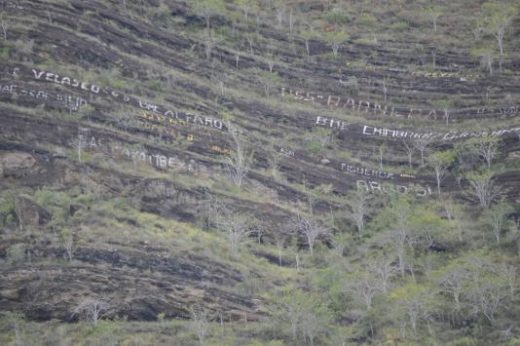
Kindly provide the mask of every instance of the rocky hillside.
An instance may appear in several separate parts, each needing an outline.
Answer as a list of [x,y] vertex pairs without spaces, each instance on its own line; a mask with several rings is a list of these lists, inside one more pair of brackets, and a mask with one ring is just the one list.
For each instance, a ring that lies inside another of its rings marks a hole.
[[57,344],[302,345],[392,344],[513,345],[520,343],[518,276],[520,248],[520,18],[516,1],[417,1],[138,0],[7,0],[0,2],[0,330],[0,344],[13,345]]

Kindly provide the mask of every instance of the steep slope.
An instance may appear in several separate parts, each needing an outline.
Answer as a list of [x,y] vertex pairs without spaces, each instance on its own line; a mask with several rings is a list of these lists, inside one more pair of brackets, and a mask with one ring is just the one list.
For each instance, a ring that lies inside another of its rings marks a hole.
[[[4,311],[22,313],[26,320],[74,322],[83,319],[78,307],[89,298],[107,303],[101,317],[111,320],[198,320],[196,310],[204,311],[215,324],[240,326],[242,321],[263,324],[291,311],[291,296],[309,301],[323,293],[325,312],[313,306],[313,318],[324,317],[318,329],[304,314],[293,320],[294,335],[268,325],[268,335],[245,329],[232,332],[235,342],[213,332],[214,344],[244,344],[246,339],[334,344],[337,335],[352,343],[396,341],[443,342],[465,336],[478,338],[479,332],[464,332],[465,325],[498,333],[494,314],[501,316],[500,329],[518,314],[514,274],[510,297],[493,298],[513,304],[514,310],[479,311],[474,315],[436,310],[414,320],[410,309],[402,313],[401,332],[381,303],[378,320],[370,302],[363,312],[363,299],[349,293],[361,289],[361,273],[380,252],[392,266],[392,287],[360,295],[392,300],[415,296],[422,289],[434,292],[432,280],[456,262],[476,255],[510,267],[518,264],[518,217],[520,201],[520,130],[519,19],[516,13],[509,22],[504,54],[497,56],[493,33],[482,31],[480,40],[470,41],[475,21],[485,15],[486,6],[463,0],[440,4],[442,12],[432,31],[428,15],[421,15],[422,4],[412,2],[378,3],[372,9],[367,2],[312,2],[238,1],[17,1],[2,2],[3,41],[0,50],[0,176],[1,257],[0,305]],[[487,230],[486,209],[507,205],[497,232],[497,248],[487,246],[493,242],[470,229]],[[444,339],[431,330],[441,331],[448,324],[454,333]],[[14,339],[9,322],[3,331],[7,343]],[[132,334],[130,324],[124,324],[122,334]],[[398,243],[392,232],[402,230]],[[191,334],[182,343],[195,342]]]

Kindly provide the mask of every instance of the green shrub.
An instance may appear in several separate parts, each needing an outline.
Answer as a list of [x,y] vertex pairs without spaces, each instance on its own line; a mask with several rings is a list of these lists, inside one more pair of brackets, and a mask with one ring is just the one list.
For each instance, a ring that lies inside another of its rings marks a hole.
[[9,224],[15,221],[15,204],[14,197],[11,195],[7,195],[5,196],[1,196],[0,199],[0,226],[8,225]]

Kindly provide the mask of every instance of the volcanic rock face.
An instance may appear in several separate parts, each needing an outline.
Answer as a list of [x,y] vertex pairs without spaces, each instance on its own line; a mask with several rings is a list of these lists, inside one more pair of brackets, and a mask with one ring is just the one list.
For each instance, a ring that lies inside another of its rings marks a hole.
[[36,161],[31,155],[24,153],[9,152],[7,153],[3,153],[0,157],[0,173],[5,177],[11,176],[15,176],[21,174],[24,172],[35,166]]
[[[468,47],[437,49],[434,73],[425,68],[429,53],[419,53],[392,40],[383,45],[348,43],[340,52],[351,64],[330,57],[330,46],[320,39],[308,41],[310,56],[304,54],[304,40],[266,24],[240,27],[249,42],[234,36],[222,42],[205,34],[203,19],[192,12],[190,1],[147,1],[144,17],[136,6],[122,7],[115,1],[20,1],[3,1],[2,9],[12,23],[0,55],[0,193],[17,217],[19,229],[5,220],[2,225],[0,300],[1,310],[24,311],[30,319],[73,321],[72,307],[85,297],[101,297],[113,305],[112,314],[138,320],[154,320],[162,312],[168,317],[189,318],[191,305],[199,305],[224,314],[227,320],[257,320],[265,313],[260,303],[245,292],[249,277],[264,282],[268,289],[286,282],[224,253],[232,229],[215,241],[214,208],[217,200],[236,212],[263,221],[264,234],[255,227],[246,233],[257,242],[285,247],[291,242],[277,237],[291,234],[289,222],[303,205],[324,220],[332,216],[334,227],[345,223],[345,198],[360,190],[380,196],[403,195],[422,200],[434,198],[438,187],[466,200],[471,187],[465,175],[481,158],[472,154],[456,168],[455,159],[442,167],[442,176],[423,156],[452,149],[468,140],[492,139],[497,151],[492,160],[504,166],[492,178],[508,200],[518,202],[520,178],[517,164],[520,134],[518,98],[520,55],[511,53],[504,63],[509,70],[500,75],[487,76],[467,55]],[[212,26],[230,31],[236,25],[220,14],[213,17]],[[258,252],[258,256],[288,266],[297,261]],[[449,95],[456,95],[458,104],[442,104]],[[296,249],[305,247],[302,235],[294,240]],[[244,184],[238,187],[231,182],[242,173]],[[309,5],[306,11],[317,11],[323,4]],[[432,246],[444,252],[446,247],[434,242]],[[415,71],[403,65],[423,66]]]
[[51,218],[51,214],[46,210],[26,197],[18,196],[15,201],[15,207],[19,225],[21,230],[23,230],[28,227],[37,227],[42,226],[48,223]]

